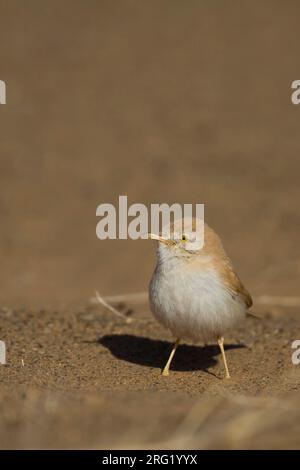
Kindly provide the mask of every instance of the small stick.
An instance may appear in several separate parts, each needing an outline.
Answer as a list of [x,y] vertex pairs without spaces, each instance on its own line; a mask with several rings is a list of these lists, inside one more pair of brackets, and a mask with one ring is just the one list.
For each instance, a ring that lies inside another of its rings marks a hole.
[[103,306],[116,315],[124,319],[127,323],[131,323],[132,319],[127,317],[127,316],[117,310],[106,302],[100,295],[98,291],[95,292],[95,293],[97,301]]
[[[138,293],[124,294],[108,296],[105,296],[104,300],[109,303],[113,303],[128,302],[133,304],[146,302],[148,299],[148,293],[146,292],[140,292]],[[91,297],[90,300],[91,303],[98,303],[98,301],[97,297]]]

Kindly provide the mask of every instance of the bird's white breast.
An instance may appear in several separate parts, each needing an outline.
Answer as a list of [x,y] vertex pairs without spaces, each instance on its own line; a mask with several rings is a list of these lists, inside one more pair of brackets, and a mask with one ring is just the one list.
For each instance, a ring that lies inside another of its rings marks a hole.
[[191,269],[188,262],[183,262],[176,259],[158,264],[152,277],[149,288],[149,297],[151,309],[158,321],[171,330],[175,337],[207,342],[214,340],[223,335],[225,331],[234,325],[245,316],[245,307],[242,302],[234,298],[225,287],[217,273],[212,267],[208,269]]

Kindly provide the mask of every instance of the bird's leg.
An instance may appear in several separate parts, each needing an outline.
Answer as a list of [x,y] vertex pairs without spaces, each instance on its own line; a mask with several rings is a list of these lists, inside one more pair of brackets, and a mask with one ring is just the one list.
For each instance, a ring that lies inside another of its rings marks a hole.
[[173,346],[173,347],[167,362],[162,372],[163,377],[164,376],[168,376],[169,374],[169,369],[173,358],[180,341],[180,339],[177,339]]
[[227,379],[231,377],[230,376],[228,368],[225,354],[224,345],[224,338],[222,337],[221,336],[218,340],[218,344],[220,348],[224,364],[225,368],[226,376]]

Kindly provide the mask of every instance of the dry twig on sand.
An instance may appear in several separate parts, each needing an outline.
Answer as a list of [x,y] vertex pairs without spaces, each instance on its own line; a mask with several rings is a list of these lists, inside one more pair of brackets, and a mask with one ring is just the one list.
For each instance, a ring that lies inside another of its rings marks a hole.
[[129,323],[133,320],[124,314],[120,312],[113,307],[105,300],[100,296],[99,292],[96,291],[95,294],[97,302],[106,308],[117,316],[122,318],[123,319],[128,323]]

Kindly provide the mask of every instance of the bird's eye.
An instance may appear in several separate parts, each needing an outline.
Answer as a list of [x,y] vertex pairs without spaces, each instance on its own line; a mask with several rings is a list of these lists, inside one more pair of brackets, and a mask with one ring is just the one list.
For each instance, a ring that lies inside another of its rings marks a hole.
[[184,242],[185,242],[189,239],[188,238],[186,235],[182,235],[181,237],[181,241]]

